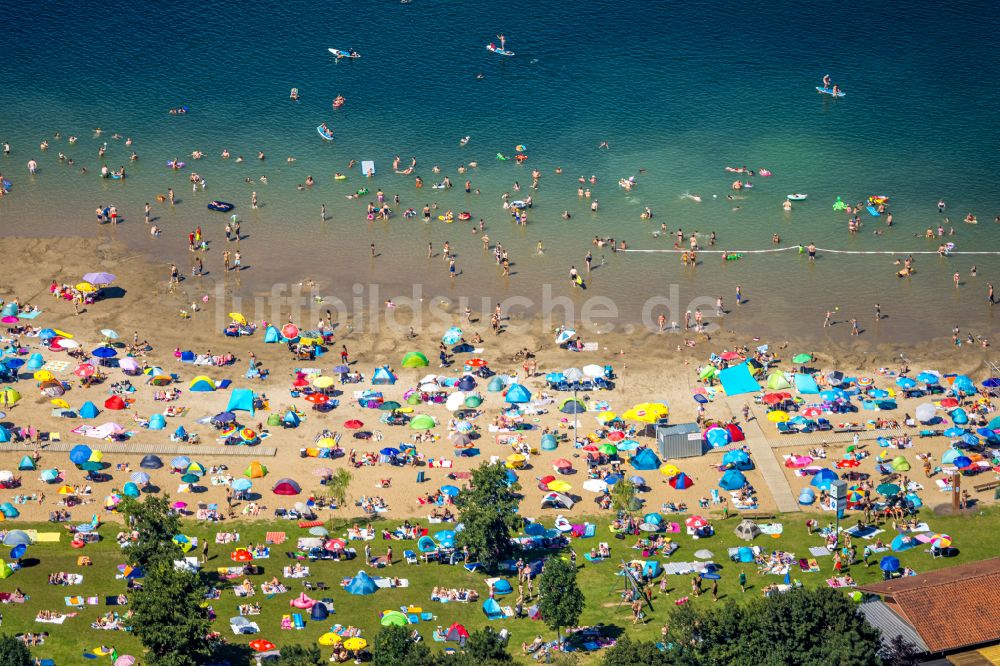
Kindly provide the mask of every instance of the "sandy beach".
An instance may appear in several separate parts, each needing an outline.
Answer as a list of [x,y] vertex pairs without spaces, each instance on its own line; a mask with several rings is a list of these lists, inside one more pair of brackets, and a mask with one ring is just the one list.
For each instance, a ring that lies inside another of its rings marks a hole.
[[[11,239],[6,242],[11,260],[3,268],[5,291],[0,296],[40,307],[44,312],[32,324],[71,332],[86,350],[101,344],[101,329],[115,329],[126,342],[136,334],[152,348],[137,360],[177,375],[178,399],[168,403],[153,400],[154,388],[133,377],[135,402],[122,411],[103,410],[110,383],[126,379],[118,369],[109,369],[106,384],[83,388],[71,373],[75,364],[58,365],[65,353],[44,352],[58,370],[54,374],[72,387],[63,398],[75,409],[89,399],[103,411],[92,423],[118,422],[132,435],[122,446],[161,453],[166,464],[177,446],[207,468],[225,465],[229,470],[207,475],[201,491],[183,497],[191,505],[215,503],[224,506],[228,481],[241,477],[249,462],[257,460],[270,470],[266,478],[253,480],[261,519],[323,490],[316,469],[347,467],[347,458],[321,459],[299,456],[324,429],[339,434],[344,453],[374,454],[382,448],[414,443],[421,457],[451,460],[451,469],[397,467],[381,464],[352,468],[351,503],[363,497],[382,497],[390,517],[428,516],[431,510],[417,499],[445,484],[461,486],[466,471],[494,455],[504,459],[513,451],[489,427],[504,408],[496,394],[486,393],[480,416],[471,420],[481,455],[467,458],[454,449],[447,426],[452,415],[441,405],[419,405],[414,411],[435,417],[434,441],[416,443],[415,431],[378,423],[381,412],[360,407],[350,393],[363,388],[382,390],[386,399],[404,402],[403,393],[429,374],[460,378],[462,360],[446,368],[399,368],[399,361],[408,351],[419,350],[433,360],[443,330],[423,329],[410,339],[408,319],[372,332],[352,321],[338,322],[328,353],[309,363],[295,361],[284,344],[262,344],[263,327],[254,336],[223,337],[218,321],[227,322],[232,303],[205,300],[196,279],[188,279],[171,291],[164,268],[120,245],[75,239],[73,252],[54,253],[71,241],[63,239]],[[712,354],[759,341],[726,332],[707,339],[692,332],[689,347],[678,334],[636,333],[580,336],[597,344],[593,351],[575,352],[560,349],[539,321],[511,322],[510,331],[494,337],[487,323],[464,324],[464,313],[456,312],[449,323],[484,335],[481,357],[498,373],[516,374],[537,399],[549,395],[554,401],[523,421],[532,427],[520,439],[533,450],[528,468],[520,473],[526,515],[586,515],[595,513],[594,495],[580,489],[587,476],[586,453],[565,441],[554,451],[537,450],[542,429],[572,438],[573,416],[558,412],[560,402],[573,394],[551,392],[545,385],[545,374],[588,364],[614,367],[616,389],[579,394],[583,402],[602,401],[619,413],[640,402],[653,401],[669,404],[672,424],[696,420],[698,404],[691,398],[699,386],[697,369]],[[771,345],[781,357],[804,351],[815,353],[815,367],[824,372],[834,369],[879,377],[878,368],[898,369],[902,353],[912,369],[935,368],[975,377],[988,372],[986,349],[930,341],[922,348],[805,348],[780,340]],[[215,447],[216,430],[195,422],[225,410],[230,392],[192,393],[187,390],[191,378],[204,374],[267,397],[267,408],[239,419],[252,429],[293,407],[304,415],[298,428],[266,427],[260,450],[275,449],[276,456],[257,455],[252,447],[231,447],[225,456],[199,455],[199,447]],[[63,453],[48,452],[43,442],[37,469],[60,468],[64,484],[92,488],[83,505],[71,509],[74,521],[98,513],[103,520],[115,520],[115,514],[102,512],[105,497],[138,469],[140,454],[107,452],[108,481],[89,484]],[[724,447],[699,458],[672,461],[695,482],[686,490],[674,490],[656,470],[643,473],[650,490],[640,494],[652,510],[668,502],[696,507],[715,489]],[[341,346],[348,347],[351,368],[365,375],[365,383],[345,385],[338,408],[323,414],[289,393],[296,370],[307,366],[328,371],[338,363]],[[72,433],[82,420],[53,417],[49,399],[39,394],[33,379],[16,384],[24,398],[7,413],[8,424],[59,433],[62,443],[84,443],[100,451],[102,442]],[[760,424],[744,422],[740,412],[752,395],[711,401],[703,414],[710,421],[741,423],[749,438],[766,439],[780,463],[783,454],[805,454],[816,443],[797,445],[793,436],[778,440],[761,404],[753,407]],[[49,294],[50,282],[72,283],[90,269],[116,273],[122,297],[98,301],[77,315],[70,304]],[[553,473],[553,460],[569,459],[575,473],[557,477],[570,483],[578,502],[572,509],[542,510],[536,479]],[[40,482],[36,472],[24,472],[21,487],[4,494],[46,498],[17,505],[25,518],[46,520],[62,498],[55,492],[59,486]],[[236,361],[224,367],[192,366],[173,357],[176,349],[211,355],[232,354]],[[921,476],[914,453],[929,453],[936,461],[948,446],[948,438],[917,439],[912,449],[900,452],[912,461],[915,477]],[[758,495],[760,511],[774,511],[778,505],[758,466],[745,474]],[[179,476],[168,472],[167,467],[149,471],[153,485],[178,498]],[[166,430],[146,431],[137,424],[169,406],[184,413],[167,419]],[[272,482],[288,476],[302,485],[303,496],[286,498],[270,493]],[[890,413],[848,415],[854,422],[880,416],[901,422],[918,401],[903,401]],[[371,386],[371,371],[382,364],[392,366],[399,377],[395,386]],[[21,456],[34,447],[25,443],[2,453],[0,468],[15,469]],[[831,435],[826,451],[829,461],[840,458],[851,437]],[[599,429],[597,411],[577,415],[580,437]],[[199,446],[170,442],[170,434],[180,425],[201,439]],[[252,352],[268,374],[266,381],[243,378]],[[527,377],[516,353],[524,348],[535,352],[535,376]],[[355,440],[344,422],[358,418],[373,439]],[[872,472],[878,445],[867,441],[872,456],[862,461],[858,471]],[[785,469],[788,484],[795,494],[809,482]],[[269,320],[283,325],[288,317],[282,313]],[[423,470],[425,482],[417,484],[417,472]],[[234,509],[242,515],[246,501]]]

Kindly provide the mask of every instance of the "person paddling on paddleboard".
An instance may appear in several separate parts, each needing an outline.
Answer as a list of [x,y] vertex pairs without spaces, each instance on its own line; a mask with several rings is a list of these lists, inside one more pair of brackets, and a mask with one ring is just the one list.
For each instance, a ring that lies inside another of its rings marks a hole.
[[830,89],[831,85],[831,78],[829,74],[823,76],[822,83],[824,88],[829,89]]
[[502,33],[496,36],[498,37],[496,38],[500,40],[500,49],[502,50],[506,50],[505,47],[505,37]]

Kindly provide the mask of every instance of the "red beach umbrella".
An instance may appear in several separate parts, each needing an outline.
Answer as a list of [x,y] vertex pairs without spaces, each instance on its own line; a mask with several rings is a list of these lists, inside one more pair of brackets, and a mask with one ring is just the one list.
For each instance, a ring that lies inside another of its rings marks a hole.
[[356,419],[352,419],[344,422],[344,427],[348,429],[354,429],[354,430],[362,428],[365,424],[361,421]]

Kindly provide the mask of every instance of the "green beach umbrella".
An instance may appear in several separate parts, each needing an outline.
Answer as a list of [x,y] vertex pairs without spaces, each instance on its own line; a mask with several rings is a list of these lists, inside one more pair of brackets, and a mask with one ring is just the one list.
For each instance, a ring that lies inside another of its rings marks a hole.
[[616,455],[618,451],[617,447],[615,445],[608,443],[604,443],[599,446],[599,451],[604,454],[609,455]]
[[418,405],[422,402],[419,394],[415,392],[410,395],[410,396],[406,398],[406,403],[409,405]]
[[96,471],[100,471],[103,467],[103,463],[94,461],[87,461],[79,465],[80,470],[91,472]]
[[436,424],[431,416],[425,415],[418,415],[411,420],[410,424],[410,428],[416,430],[428,430],[434,428]]
[[813,359],[812,355],[807,353],[800,353],[793,357],[792,360],[793,363],[804,363],[812,361]]
[[414,368],[425,367],[429,365],[429,362],[427,358],[422,352],[412,351],[406,354],[405,354],[401,362],[402,367],[407,368]]
[[380,410],[385,411],[393,411],[397,410],[401,408],[401,403],[394,401],[384,401],[379,407]]
[[189,474],[182,475],[181,482],[191,484],[199,482],[199,477],[195,474]]
[[473,408],[477,408],[482,405],[483,401],[482,397],[478,395],[470,395],[465,399],[464,403],[466,407]]

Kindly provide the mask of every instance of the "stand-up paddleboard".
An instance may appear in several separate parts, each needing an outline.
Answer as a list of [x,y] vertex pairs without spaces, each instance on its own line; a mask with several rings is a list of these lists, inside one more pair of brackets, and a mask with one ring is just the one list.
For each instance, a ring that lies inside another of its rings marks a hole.
[[316,128],[319,135],[327,140],[334,140],[334,135],[332,131],[324,131],[322,125]]
[[511,51],[499,48],[493,44],[486,45],[486,49],[496,54],[503,56],[513,56],[516,54]]
[[845,92],[841,91],[834,93],[833,89],[829,88],[824,88],[817,85],[816,90],[821,93],[828,94],[835,97],[845,97]]
[[361,55],[358,53],[353,53],[332,48],[328,48],[328,51],[339,59],[340,58],[349,58],[354,59],[361,58]]
[[808,196],[807,194],[796,193],[794,194],[789,194],[786,198],[790,201],[801,201],[806,200]]
[[880,214],[875,206],[869,205],[867,209],[871,216],[875,217],[879,217],[881,215]]

